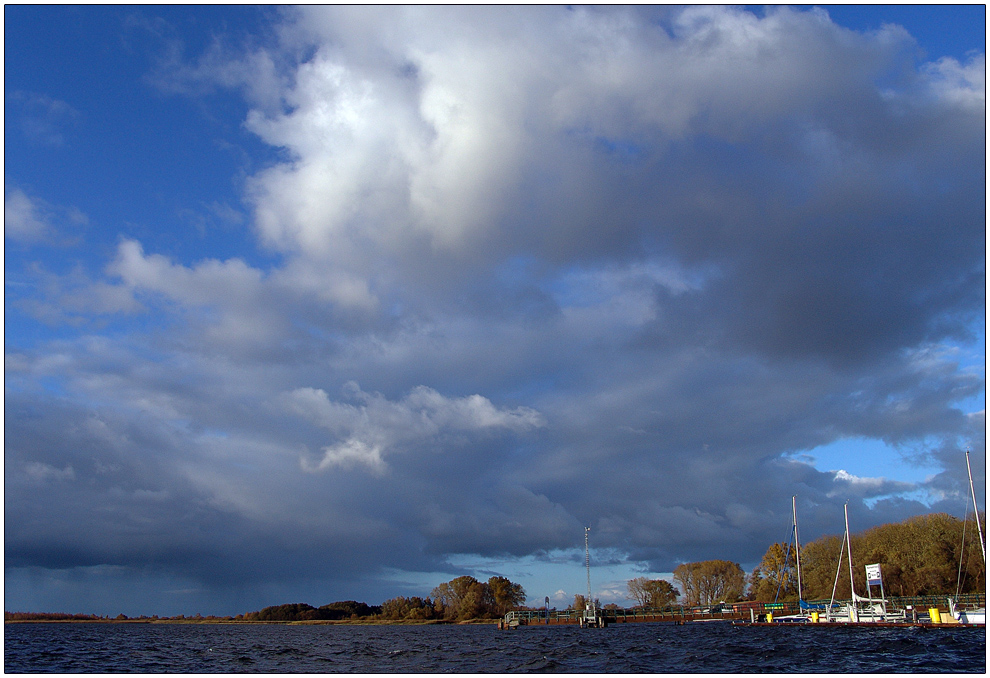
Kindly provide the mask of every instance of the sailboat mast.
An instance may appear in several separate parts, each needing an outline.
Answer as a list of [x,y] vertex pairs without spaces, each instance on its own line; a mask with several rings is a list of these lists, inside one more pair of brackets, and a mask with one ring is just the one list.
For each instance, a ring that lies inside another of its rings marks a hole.
[[848,501],[844,506],[846,542],[849,564],[849,573],[851,593],[851,601],[849,609],[850,621],[854,622],[858,622],[858,610],[854,585],[852,560],[851,549],[851,535],[849,530],[848,515]]
[[802,593],[800,551],[798,530],[796,514],[796,496],[792,496],[792,511],[795,546],[797,575],[798,597],[800,602],[803,598]]
[[980,522],[978,508],[973,482],[970,462],[969,449],[966,449],[966,459],[969,482],[974,505],[974,511],[979,534],[980,542],[984,563],[986,563],[986,557],[985,546],[983,538],[982,528]]
[[851,550],[851,536],[849,531],[848,514],[848,502],[844,506],[845,525],[846,537],[846,542],[849,564],[848,562],[850,579],[851,595],[853,600],[855,603],[855,596],[853,576],[853,570]]

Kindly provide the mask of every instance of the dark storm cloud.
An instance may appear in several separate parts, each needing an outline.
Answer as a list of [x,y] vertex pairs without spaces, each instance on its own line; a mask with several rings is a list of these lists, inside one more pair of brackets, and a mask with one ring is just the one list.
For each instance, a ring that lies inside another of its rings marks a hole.
[[[283,155],[246,182],[257,240],[282,258],[264,271],[236,258],[180,263],[124,238],[92,290],[114,304],[70,304],[65,280],[34,301],[38,317],[58,318],[61,311],[115,313],[129,332],[82,336],[7,353],[6,556],[15,573],[84,570],[108,587],[101,565],[202,590],[195,599],[234,607],[288,593],[380,599],[396,594],[389,572],[457,572],[453,556],[560,558],[586,524],[611,554],[666,572],[682,561],[724,557],[750,564],[788,529],[791,495],[798,495],[804,536],[838,532],[846,500],[857,529],[927,511],[915,492],[931,491],[932,508],[962,512],[963,444],[983,460],[983,418],[959,404],[983,396],[984,377],[960,364],[954,346],[982,328],[985,201],[983,58],[918,65],[911,36],[894,26],[866,36],[838,28],[822,12],[775,9],[760,17],[742,10],[695,6],[648,15],[628,9],[344,8],[285,10],[276,43],[239,56],[215,48],[194,64],[161,65],[162,82],[245,88],[248,129]],[[876,439],[943,471],[923,485],[815,468],[804,454],[836,440]]]

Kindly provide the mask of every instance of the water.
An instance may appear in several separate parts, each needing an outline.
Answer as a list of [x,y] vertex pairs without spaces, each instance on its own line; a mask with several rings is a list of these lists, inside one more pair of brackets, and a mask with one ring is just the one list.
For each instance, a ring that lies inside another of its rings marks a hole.
[[931,629],[917,628],[846,628],[785,625],[778,627],[745,627],[722,623],[614,625],[605,629],[582,629],[575,627],[530,627],[504,632],[491,625],[358,626],[107,624],[6,624],[4,630],[4,670],[9,673],[101,673],[124,672],[157,673],[480,673],[550,672],[573,673],[865,673],[986,673],[986,637],[984,628]]

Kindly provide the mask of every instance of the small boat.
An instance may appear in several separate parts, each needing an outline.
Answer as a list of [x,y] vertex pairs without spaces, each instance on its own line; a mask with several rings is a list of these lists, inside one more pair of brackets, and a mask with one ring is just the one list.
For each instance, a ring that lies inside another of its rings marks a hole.
[[836,573],[836,583],[833,588],[833,597],[824,614],[824,621],[839,623],[893,623],[898,624],[907,622],[907,610],[890,610],[884,596],[879,564],[867,565],[867,590],[874,583],[879,583],[881,594],[879,599],[873,598],[871,593],[868,597],[859,596],[855,591],[851,546],[851,536],[848,519],[848,503],[844,507],[845,529],[843,541],[848,557],[848,568],[851,593],[851,601],[843,607],[836,606],[834,598],[842,562],[842,549],[840,545],[839,562]]
[[[973,609],[959,609],[955,598],[949,598],[948,602],[951,617],[963,624],[977,624],[986,625],[986,606]],[[984,566],[986,561],[985,548],[973,481],[968,448],[966,454],[966,462],[969,482],[979,536],[979,540],[983,556]],[[962,570],[965,549],[961,549],[960,554],[959,578],[957,582],[957,595],[958,597],[962,576]],[[965,547],[965,523],[964,521],[963,541]],[[968,520],[968,504],[967,513],[963,521]]]
[[985,606],[980,608],[972,609],[958,609],[954,598],[949,598],[948,601],[950,613],[952,617],[962,624],[973,624],[986,625],[986,610]]

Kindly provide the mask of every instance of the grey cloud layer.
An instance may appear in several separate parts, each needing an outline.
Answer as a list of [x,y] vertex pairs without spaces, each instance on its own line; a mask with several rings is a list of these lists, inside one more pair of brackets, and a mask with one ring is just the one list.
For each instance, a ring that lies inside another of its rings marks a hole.
[[[958,402],[983,393],[983,377],[959,366],[950,344],[967,339],[984,306],[984,59],[916,64],[912,38],[895,26],[867,36],[838,28],[819,11],[770,10],[767,16],[711,7],[658,11],[539,8],[313,8],[284,11],[279,43],[241,56],[215,48],[199,62],[156,74],[175,91],[193,92],[192,81],[245,88],[248,128],[286,155],[247,182],[258,242],[283,254],[282,264],[262,271],[238,259],[177,263],[126,238],[91,290],[107,303],[70,306],[75,312],[157,320],[122,336],[94,333],[7,354],[6,505],[8,567],[108,566],[155,568],[218,589],[250,582],[327,578],[355,596],[389,595],[377,579],[386,568],[435,571],[453,554],[536,556],[573,545],[582,525],[593,524],[601,544],[662,571],[682,560],[720,556],[751,563],[779,533],[793,493],[802,498],[806,535],[836,531],[834,510],[848,498],[860,527],[929,510],[907,496],[911,484],[814,470],[798,454],[844,437],[876,437],[946,469],[926,486],[945,500],[933,507],[961,510],[961,444],[983,456],[983,417],[959,410]],[[35,302],[39,316],[58,317],[71,280]]]

